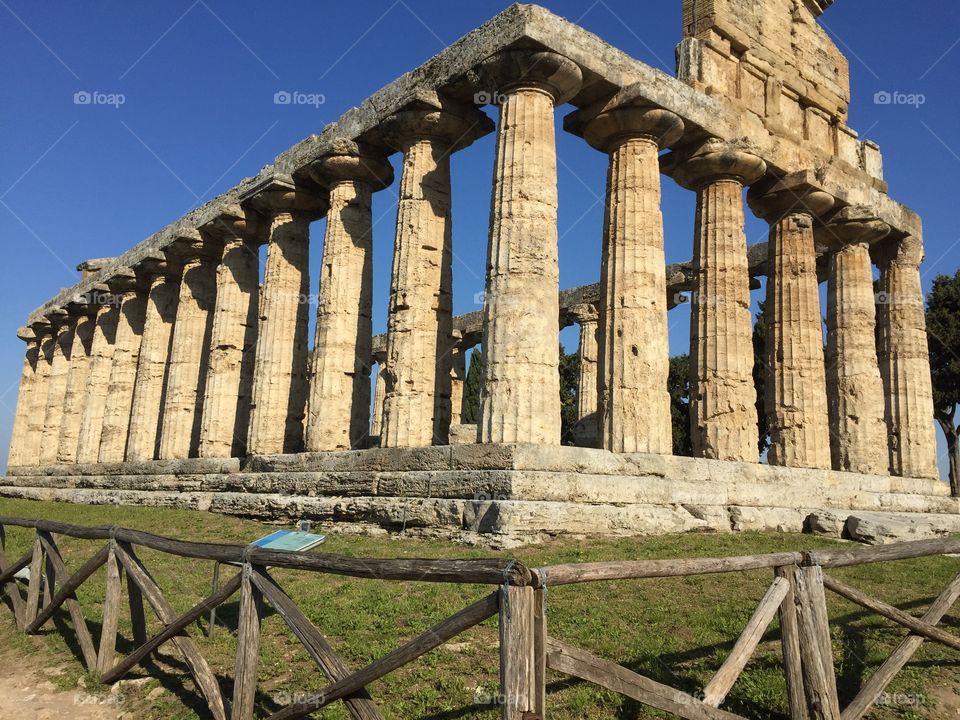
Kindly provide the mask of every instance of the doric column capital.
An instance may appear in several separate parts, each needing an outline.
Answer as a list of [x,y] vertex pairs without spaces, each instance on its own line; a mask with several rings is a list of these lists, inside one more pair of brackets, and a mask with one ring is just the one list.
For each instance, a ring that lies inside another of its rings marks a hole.
[[306,214],[313,218],[319,218],[326,214],[328,207],[328,194],[318,188],[308,188],[296,183],[290,175],[274,174],[256,183],[239,197],[240,203],[248,203],[255,209],[267,215],[273,215],[279,212],[297,212]]
[[167,249],[149,254],[139,261],[133,269],[136,276],[143,284],[150,285],[160,279],[167,281],[179,281],[182,270],[182,265],[176,255]]
[[823,219],[835,206],[836,200],[833,196],[807,180],[805,173],[795,173],[780,179],[770,177],[752,186],[747,195],[748,204],[754,213],[772,224],[789,215],[798,214],[806,215],[816,219]]
[[599,315],[597,307],[591,303],[581,303],[566,308],[565,312],[570,319],[575,323],[581,325],[588,323],[597,323],[599,319]]
[[434,92],[419,94],[417,100],[403,110],[387,118],[379,127],[385,143],[400,151],[405,151],[410,144],[425,138],[445,143],[451,150],[459,150],[468,146],[477,139],[491,132],[495,126],[492,120],[476,107],[470,107]]
[[751,185],[765,175],[767,167],[765,161],[756,154],[747,144],[727,142],[716,138],[711,138],[683,157],[675,166],[672,178],[682,186],[691,190],[699,190],[711,183],[728,179],[734,180],[744,185]]
[[517,90],[530,89],[539,90],[552,96],[555,105],[561,105],[574,97],[582,85],[582,71],[576,63],[560,54],[550,51],[528,49],[504,50],[484,60],[476,69],[480,81],[488,86],[478,93],[477,98],[496,104],[499,97]]
[[118,271],[105,281],[110,292],[118,294],[122,294],[134,291],[141,288],[143,284],[143,280],[133,269],[125,268]]
[[23,326],[18,329],[16,333],[18,338],[28,344],[37,343],[39,339],[38,334],[32,326]]
[[245,241],[266,241],[264,224],[262,216],[251,207],[246,207],[238,203],[232,203],[222,207],[220,213],[213,219],[199,227],[201,234],[208,238],[215,240],[223,244],[230,244],[238,240]]
[[361,182],[370,185],[372,190],[380,190],[390,185],[394,178],[393,168],[382,151],[378,151],[364,144],[345,139],[338,139],[332,142],[331,151],[311,164],[310,171],[315,180],[324,185],[334,185],[344,182]]
[[49,321],[49,325],[52,333],[56,335],[69,322],[70,316],[69,312],[65,308],[60,307],[49,310],[44,317]]
[[185,265],[218,261],[222,254],[223,245],[218,238],[206,236],[196,228],[181,228],[177,232],[173,243],[166,248],[167,252],[174,255]]
[[838,250],[847,245],[860,244],[871,245],[881,240],[891,232],[891,226],[878,218],[872,209],[865,205],[845,206],[830,218],[829,222],[816,229],[816,238],[819,243],[833,250]]
[[603,152],[610,152],[628,139],[646,138],[655,142],[661,149],[672,145],[682,137],[684,126],[682,119],[674,113],[660,108],[647,106],[623,106],[604,111],[588,122],[583,129],[583,137],[592,147]]
[[915,236],[908,235],[897,237],[889,237],[873,246],[872,251],[872,258],[877,265],[882,267],[892,264],[908,267],[918,268],[922,262],[925,254],[922,240]]
[[66,303],[65,308],[71,318],[76,319],[82,317],[90,317],[96,314],[98,307],[89,293],[84,294],[77,294],[71,297]]

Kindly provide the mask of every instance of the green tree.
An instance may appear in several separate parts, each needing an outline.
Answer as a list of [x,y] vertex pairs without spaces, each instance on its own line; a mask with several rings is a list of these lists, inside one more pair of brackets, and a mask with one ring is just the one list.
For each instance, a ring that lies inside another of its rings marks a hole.
[[953,496],[960,496],[960,448],[956,418],[960,397],[960,270],[953,276],[940,275],[934,279],[933,286],[927,300],[927,326],[934,399],[934,416],[946,438],[949,460],[949,477]]
[[573,444],[573,428],[578,419],[578,394],[580,371],[580,358],[577,352],[567,354],[561,343],[559,350],[560,391],[561,409],[561,444]]
[[693,456],[690,423],[689,392],[689,354],[682,354],[670,358],[668,380],[668,389],[671,401],[672,430],[673,434],[673,455]]
[[460,421],[465,424],[476,424],[479,419],[480,390],[483,366],[482,353],[478,350],[473,348],[469,360],[469,367],[463,389],[464,397],[463,412]]
[[760,457],[769,448],[770,440],[764,401],[765,393],[765,383],[767,367],[766,346],[766,335],[767,331],[765,302],[760,301],[753,332],[754,363],[753,374],[754,385],[756,390],[756,406],[758,422],[758,453]]

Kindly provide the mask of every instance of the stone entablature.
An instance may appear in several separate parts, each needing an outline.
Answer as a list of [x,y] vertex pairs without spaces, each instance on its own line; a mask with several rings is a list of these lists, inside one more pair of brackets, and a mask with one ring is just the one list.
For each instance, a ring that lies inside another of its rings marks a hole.
[[[786,133],[770,116],[745,112],[738,98],[705,92],[629,58],[594,36],[536,6],[516,5],[277,158],[274,164],[99,269],[28,317],[27,348],[10,458],[14,468],[96,460],[104,462],[237,458],[361,450],[376,437],[383,453],[462,441],[470,426],[459,424],[465,351],[479,342],[485,359],[475,444],[527,443],[548,447],[561,443],[557,335],[562,324],[580,324],[583,387],[578,436],[609,454],[672,453],[668,371],[667,313],[687,290],[693,303],[691,335],[692,436],[699,459],[760,465],[753,449],[757,419],[749,306],[757,275],[767,275],[768,329],[766,419],[771,430],[773,466],[930,478],[936,477],[931,395],[919,284],[923,232],[917,215],[891,199],[874,165],[805,135]],[[558,292],[556,111],[567,101],[575,107],[563,125],[608,158],[607,190],[599,285]],[[449,154],[495,130],[496,143],[484,311],[452,319]],[[395,181],[388,156],[403,153],[387,335],[372,338],[372,196]],[[665,266],[660,192],[666,177],[698,194],[691,262]],[[770,223],[769,243],[746,247],[742,189],[747,187],[750,209]],[[327,216],[320,283],[309,277],[310,221]],[[867,284],[873,260],[893,300],[874,313]],[[830,343],[825,364],[818,285],[828,280]],[[310,288],[319,289],[314,352],[307,351]],[[879,437],[887,439],[889,463],[867,456]],[[880,388],[887,402],[863,402],[862,388]],[[102,436],[82,431],[84,419],[102,418]],[[493,101],[500,119],[494,125],[476,106]],[[794,8],[811,22],[824,3]],[[260,245],[267,245],[262,287],[257,284]],[[371,424],[371,372],[378,364]],[[879,328],[880,350],[871,347],[872,328]],[[117,305],[119,318],[100,310]]]

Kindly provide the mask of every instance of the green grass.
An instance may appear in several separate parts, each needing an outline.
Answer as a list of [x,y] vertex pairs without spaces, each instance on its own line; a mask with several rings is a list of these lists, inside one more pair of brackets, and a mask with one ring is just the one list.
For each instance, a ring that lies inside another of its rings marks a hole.
[[[548,616],[551,635],[690,693],[698,693],[721,664],[771,581],[770,571],[708,576],[597,583],[548,589]],[[276,569],[274,576],[352,668],[363,666],[491,591],[489,587],[359,580]],[[531,566],[563,562],[732,555],[828,547],[838,544],[815,536],[740,533],[581,541],[563,540],[520,550],[493,552],[446,542],[330,534],[323,551],[354,556],[399,557],[514,557]],[[482,700],[498,694],[497,627],[494,618],[368,688],[388,718],[477,719],[499,717],[497,709]],[[147,508],[94,507],[0,499],[0,515],[48,518],[82,524],[116,524],[181,538],[218,542],[247,542],[276,528],[262,524],[198,512]],[[834,596],[828,596],[842,705],[847,702],[905,635],[905,631]],[[937,557],[837,570],[834,574],[867,593],[919,615],[960,569],[956,558]],[[322,688],[326,681],[275,612],[268,612],[263,627],[258,699],[261,714],[278,708],[278,701]],[[785,688],[780,665],[778,626],[776,620],[722,707],[753,718],[786,718]],[[129,702],[141,720],[206,718],[205,710],[175,649],[168,644],[151,670],[168,691],[148,703],[145,698],[156,682],[131,692]],[[550,673],[547,703],[551,719],[670,717],[591,685]],[[140,556],[178,613],[209,594],[212,564],[140,550]],[[889,689],[896,697],[928,697],[931,688],[960,682],[956,653],[927,642]],[[205,638],[205,622],[198,622],[190,631],[221,680],[228,698],[234,658],[237,596],[219,609],[220,626],[212,639]],[[68,615],[61,611],[41,635],[40,650],[48,663],[69,666],[57,682],[73,687],[83,674],[76,650]],[[95,639],[98,635],[105,576],[102,569],[77,591]],[[9,612],[0,611],[0,642],[36,654],[38,641],[17,634]],[[61,536],[59,542],[69,569],[74,570],[100,546]],[[935,710],[900,704],[875,711],[875,719],[934,717]],[[32,538],[28,531],[9,527],[7,555],[12,559],[26,551]],[[121,653],[131,650],[129,617],[121,617]],[[317,713],[320,718],[348,718],[341,703]],[[160,626],[154,618],[147,631],[156,632]],[[957,624],[948,616],[945,627]]]

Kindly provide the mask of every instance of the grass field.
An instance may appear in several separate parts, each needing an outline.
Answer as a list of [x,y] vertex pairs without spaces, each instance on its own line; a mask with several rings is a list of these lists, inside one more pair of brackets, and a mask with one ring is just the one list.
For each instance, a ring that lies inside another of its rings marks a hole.
[[[769,571],[714,576],[598,583],[547,590],[550,634],[690,693],[698,693],[723,661],[772,579]],[[352,668],[365,665],[490,591],[489,587],[356,580],[294,571],[275,571],[275,577]],[[653,538],[552,542],[541,546],[496,553],[444,542],[331,535],[322,549],[346,555],[386,557],[479,557],[493,554],[514,557],[531,566],[561,562],[730,555],[828,547],[838,543],[811,535],[693,534]],[[483,719],[500,716],[488,698],[498,695],[497,628],[493,618],[368,688],[388,718]],[[186,539],[246,543],[276,528],[257,523],[196,512],[147,508],[92,507],[0,499],[0,515],[45,518],[84,524],[115,524]],[[905,631],[834,596],[828,597],[842,706],[904,636]],[[960,569],[958,558],[937,557],[834,571],[836,576],[876,597],[919,615]],[[960,686],[960,666],[955,652],[927,642],[889,689],[891,702],[873,713],[874,719],[948,717],[942,707],[943,688]],[[276,613],[268,612],[263,628],[258,700],[261,714],[278,708],[285,699],[322,688],[326,682]],[[751,718],[785,718],[786,702],[780,662],[778,626],[776,620],[722,707]],[[161,678],[127,694],[139,720],[183,720],[207,716],[176,650],[167,645],[150,671]],[[550,719],[671,717],[591,685],[550,673],[547,703]],[[57,681],[72,688],[83,674],[65,611],[43,631],[41,642],[18,635],[9,612],[0,611],[0,642],[43,657],[45,662],[70,667]],[[140,555],[177,611],[184,611],[209,593],[213,565],[142,550]],[[219,610],[221,625],[211,640],[204,637],[205,621],[190,629],[228,694],[235,650],[236,596]],[[77,593],[95,638],[98,634],[105,577],[102,568]],[[69,569],[74,570],[99,547],[95,542],[58,539]],[[8,528],[8,557],[17,557],[28,549],[31,537],[26,530]],[[121,618],[121,653],[131,650],[129,617]],[[322,718],[348,718],[341,703],[317,713]],[[147,701],[146,696],[158,683],[168,690]],[[957,619],[948,615],[943,626],[956,629]],[[147,632],[160,629],[155,619]]]

